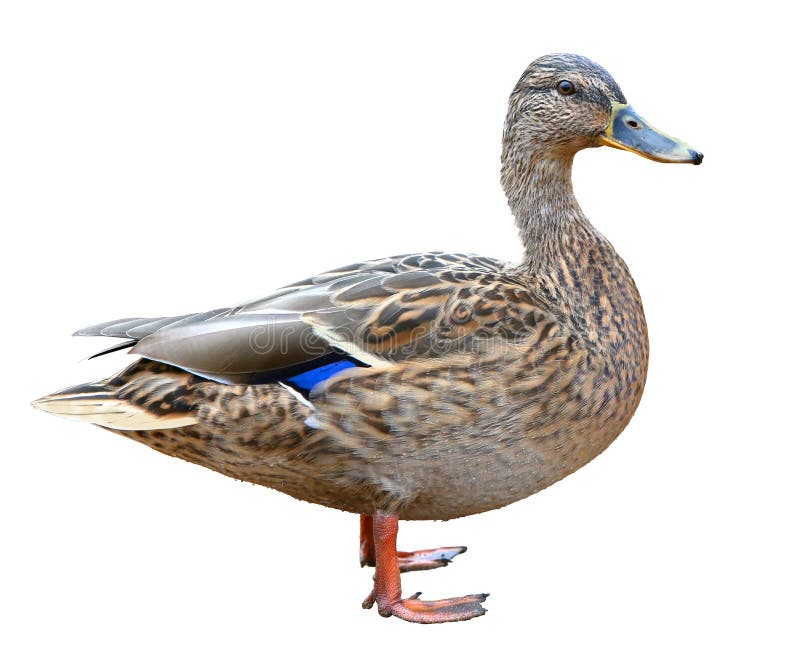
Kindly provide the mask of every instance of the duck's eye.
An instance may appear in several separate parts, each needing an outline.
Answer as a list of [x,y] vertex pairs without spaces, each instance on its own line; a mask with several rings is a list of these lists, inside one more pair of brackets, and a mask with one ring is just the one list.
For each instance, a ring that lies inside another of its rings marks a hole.
[[575,87],[573,83],[567,80],[563,80],[558,83],[557,87],[560,94],[567,96],[568,95],[572,95],[575,91]]

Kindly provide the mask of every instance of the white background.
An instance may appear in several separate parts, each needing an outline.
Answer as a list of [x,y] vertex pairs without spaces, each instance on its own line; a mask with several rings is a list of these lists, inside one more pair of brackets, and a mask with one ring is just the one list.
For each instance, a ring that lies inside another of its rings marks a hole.
[[[490,3],[36,2],[4,2],[0,19],[0,197],[3,225],[2,505],[0,647],[5,651],[273,651],[277,650],[796,651],[798,610],[797,241],[797,51],[793,23],[774,3],[760,2],[756,11],[705,9],[701,3]],[[707,154],[701,167],[660,165],[606,147],[578,155],[574,183],[584,209],[628,261],[645,301],[652,341],[650,376],[641,408],[619,441],[586,468],[541,494],[497,512],[449,522],[402,524],[399,543],[406,548],[467,544],[471,550],[448,569],[404,576],[405,590],[433,598],[490,590],[488,616],[465,623],[423,628],[361,610],[372,572],[357,565],[357,517],[299,502],[168,457],[104,431],[32,411],[29,400],[62,387],[103,377],[130,362],[124,354],[79,363],[105,342],[69,338],[72,331],[89,323],[125,316],[167,315],[227,306],[327,268],[378,256],[440,248],[517,259],[521,251],[499,183],[499,143],[507,95],[530,60],[551,51],[579,51],[609,68],[641,115]]]

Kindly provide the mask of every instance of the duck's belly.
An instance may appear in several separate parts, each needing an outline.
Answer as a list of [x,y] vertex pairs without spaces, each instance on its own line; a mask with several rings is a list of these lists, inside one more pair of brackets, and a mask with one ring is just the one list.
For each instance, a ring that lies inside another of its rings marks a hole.
[[[269,487],[302,500],[358,514],[372,514],[377,510],[395,512],[404,520],[446,520],[496,509],[525,498],[545,488],[581,467],[603,451],[624,427],[620,422],[598,430],[597,424],[604,420],[593,420],[584,424],[575,424],[548,434],[524,434],[521,423],[464,425],[457,433],[443,427],[435,442],[411,454],[401,443],[409,440],[398,434],[397,452],[383,451],[374,456],[352,455],[339,451],[329,459],[314,456],[253,458],[243,456],[231,449],[208,444],[209,449],[198,456],[196,444],[187,449],[187,430],[157,434],[163,442],[172,442],[171,450],[161,451],[210,468],[231,477]],[[131,438],[134,432],[119,432]]]
[[473,431],[476,425],[465,427],[458,437],[441,437],[436,447],[427,448],[416,455],[383,456],[378,460],[354,460],[349,464],[339,459],[336,470],[309,470],[305,473],[293,465],[293,478],[283,473],[280,480],[250,477],[244,479],[264,484],[303,500],[354,513],[371,514],[378,510],[393,512],[407,520],[446,520],[496,509],[532,495],[575,471],[601,453],[624,427],[621,422],[605,423],[608,428],[598,429],[594,423],[577,424],[546,435],[520,435],[519,439],[508,437],[509,432],[496,426]]
[[[611,402],[608,392],[587,392],[587,388],[606,388],[589,369],[583,369],[557,385],[546,400],[532,398],[524,402],[513,401],[513,388],[498,392],[495,384],[493,400],[473,397],[475,408],[471,415],[457,415],[448,403],[423,405],[418,414],[407,406],[400,406],[405,421],[396,418],[389,434],[360,435],[358,450],[335,456],[335,468],[324,483],[334,486],[326,495],[336,500],[300,497],[340,509],[368,514],[378,509],[396,512],[403,519],[450,519],[496,509],[530,496],[580,468],[607,448],[629,421],[640,399],[644,378],[630,385],[614,383],[617,393]],[[333,444],[345,440],[341,433],[333,433],[327,441]]]
[[[460,394],[450,378],[440,378],[442,391],[430,394],[438,378],[428,370],[423,377],[429,392],[418,392],[381,375],[364,376],[374,382],[367,395],[352,392],[320,402],[320,414],[326,415],[327,401],[337,400],[338,418],[333,423],[328,416],[321,428],[311,428],[302,421],[310,415],[302,406],[287,412],[287,419],[243,436],[231,430],[224,434],[199,426],[137,436],[137,432],[121,432],[161,451],[205,466],[232,477],[270,487],[305,501],[360,514],[371,514],[378,510],[393,511],[403,519],[450,519],[495,509],[525,498],[573,472],[602,452],[624,428],[637,406],[643,386],[646,358],[640,374],[606,381],[590,366],[575,365],[575,360],[560,361],[558,369],[532,391],[530,379],[508,384],[509,369],[480,370],[471,381],[472,392]],[[403,388],[393,398],[385,394],[392,388]],[[596,369],[609,370],[607,363]]]
[[402,519],[450,519],[496,509],[525,498],[545,488],[576,470],[600,453],[612,441],[608,438],[601,447],[596,439],[593,444],[586,435],[574,433],[551,436],[539,441],[530,441],[512,448],[485,446],[482,454],[473,452],[451,458],[436,466],[434,473],[430,473],[423,467],[420,471],[408,465],[405,471],[406,477],[412,479],[419,490],[411,501],[400,509]]
[[[621,429],[598,431],[590,423],[544,435],[524,435],[512,443],[507,440],[508,432],[499,433],[497,428],[488,427],[479,437],[482,443],[478,445],[467,435],[464,442],[451,442],[452,446],[442,450],[434,465],[425,457],[420,459],[406,458],[393,470],[387,470],[392,482],[398,482],[414,497],[408,502],[400,505],[398,511],[401,518],[418,520],[433,519],[450,519],[496,509],[525,498],[545,488],[580,468],[599,454],[611,443]],[[506,442],[498,442],[505,435]]]

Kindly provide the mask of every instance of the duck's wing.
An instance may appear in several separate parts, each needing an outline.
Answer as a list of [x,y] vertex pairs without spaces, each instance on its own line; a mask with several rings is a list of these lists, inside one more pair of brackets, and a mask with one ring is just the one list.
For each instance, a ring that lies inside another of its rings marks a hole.
[[430,253],[382,259],[334,270],[278,290],[271,295],[233,308],[174,318],[136,319],[110,322],[80,330],[78,335],[107,335],[137,340],[130,352],[184,369],[200,376],[228,383],[260,383],[282,380],[347,360],[355,364],[377,367],[408,359],[441,357],[459,349],[468,350],[491,338],[519,339],[551,317],[544,304],[500,262],[482,257],[457,254]]

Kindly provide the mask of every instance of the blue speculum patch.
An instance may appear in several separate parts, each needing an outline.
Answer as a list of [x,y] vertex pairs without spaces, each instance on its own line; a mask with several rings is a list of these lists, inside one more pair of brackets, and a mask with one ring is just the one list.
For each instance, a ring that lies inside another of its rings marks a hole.
[[345,359],[325,364],[286,379],[285,382],[299,391],[307,395],[314,387],[327,380],[333,376],[345,370],[356,367],[356,363],[350,360]]

